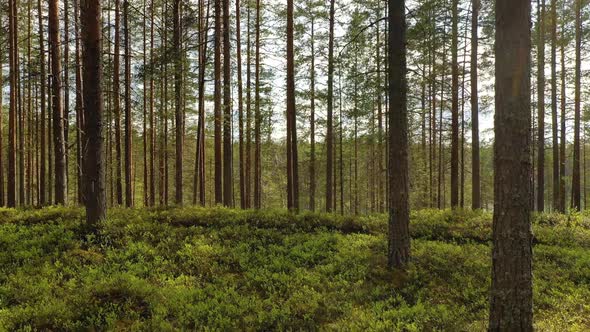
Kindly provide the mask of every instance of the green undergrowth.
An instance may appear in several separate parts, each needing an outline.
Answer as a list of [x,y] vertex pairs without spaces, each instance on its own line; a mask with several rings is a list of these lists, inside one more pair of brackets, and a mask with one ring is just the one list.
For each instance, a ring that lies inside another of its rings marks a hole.
[[[101,330],[126,331],[217,330],[283,330],[482,331],[486,329],[490,267],[491,214],[487,212],[425,210],[412,213],[412,262],[406,272],[389,272],[385,265],[387,217],[382,215],[356,217],[306,213],[294,215],[282,210],[243,211],[220,208],[112,209],[96,236],[86,236],[82,233],[84,216],[82,209],[55,207],[38,210],[18,210],[0,209],[0,330]],[[579,214],[545,214],[534,216],[534,295],[536,328],[541,331],[590,331],[590,220]]]

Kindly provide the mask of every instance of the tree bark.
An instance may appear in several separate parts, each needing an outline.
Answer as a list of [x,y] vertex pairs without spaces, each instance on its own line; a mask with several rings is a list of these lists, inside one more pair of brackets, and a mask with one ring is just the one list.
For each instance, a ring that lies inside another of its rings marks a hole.
[[123,7],[123,11],[125,31],[125,113],[125,203],[127,207],[131,207],[134,205],[132,187],[133,183],[132,164],[132,137],[131,92],[131,56],[129,16],[129,0],[124,0]]
[[232,134],[231,84],[230,28],[230,0],[223,0],[223,50],[224,54],[223,75],[223,137],[223,204],[229,207],[233,207],[233,169]]
[[458,89],[459,91],[458,44],[458,0],[453,0],[452,5],[452,45],[451,49],[452,57],[452,117],[451,150],[451,206],[454,210],[459,206],[459,128],[458,124],[459,112]]
[[575,76],[574,109],[574,126],[573,159],[572,182],[572,187],[571,208],[580,212],[581,206],[581,185],[580,162],[580,145],[581,99],[581,20],[582,0],[576,0],[575,5],[576,14],[575,23],[575,38],[576,42],[575,65]]
[[332,212],[332,199],[333,195],[332,190],[332,182],[334,178],[333,173],[333,143],[334,139],[333,128],[333,87],[334,65],[334,40],[335,0],[330,0],[329,25],[328,63],[328,80],[327,113],[326,155],[326,212]]
[[121,120],[120,97],[120,0],[115,0],[115,16],[114,49],[113,72],[113,98],[115,118],[115,141],[116,157],[115,182],[117,202],[118,205],[123,205],[122,171],[122,161],[121,138]]
[[44,31],[42,9],[41,0],[38,0],[37,4],[38,8],[38,28],[40,55],[39,53],[40,69],[40,116],[41,120],[40,127],[40,159],[39,182],[40,180],[39,189],[39,205],[42,206],[47,204],[47,192],[46,185],[47,181],[46,179],[47,147],[45,130],[46,126],[46,97],[47,93],[46,82],[45,44],[44,37]]
[[53,132],[55,172],[55,204],[65,205],[67,202],[67,195],[65,145],[64,132],[64,117],[61,72],[62,71],[61,64],[60,39],[59,26],[59,15],[58,0],[49,0],[49,31],[51,50],[52,88],[53,90]]
[[106,218],[106,193],[103,121],[103,104],[101,84],[102,80],[101,39],[101,7],[100,0],[81,0],[81,27],[83,54],[82,58],[83,66],[83,81],[96,83],[83,85],[84,117],[85,121],[84,130],[84,141],[85,153],[84,164],[85,190],[86,216],[87,224],[95,231],[98,223]]
[[236,0],[236,50],[237,72],[238,103],[239,133],[239,180],[240,202],[240,206],[243,210],[247,207],[246,203],[245,168],[244,133],[244,122],[243,101],[242,60],[241,53],[242,49],[241,42],[240,1]]
[[544,30],[545,20],[545,0],[542,0],[541,4],[538,8],[538,41],[537,78],[537,91],[538,95],[537,99],[538,103],[538,140],[537,145],[538,149],[537,158],[537,211],[542,212],[544,211],[545,176],[545,123],[544,119],[545,115],[545,90],[545,73],[544,75],[545,59],[544,53],[545,51],[545,34]]
[[409,150],[408,131],[406,47],[406,33],[405,0],[389,0],[389,107],[389,167],[390,199],[388,264],[390,268],[404,268],[410,259],[409,208],[409,173],[408,154]]
[[287,0],[287,146],[288,184],[288,197],[290,198],[288,208],[293,211],[298,211],[299,207],[298,176],[298,166],[297,133],[295,91],[294,58],[293,33],[293,0]]
[[552,201],[553,209],[559,211],[559,186],[560,178],[559,171],[560,173],[559,152],[558,133],[557,98],[557,73],[556,69],[557,37],[557,0],[553,0],[551,7],[551,103],[552,125],[552,144],[553,170],[552,174],[553,192]]
[[183,117],[183,113],[181,100],[182,98],[182,69],[180,25],[181,25],[180,11],[181,1],[179,0],[174,0],[173,16],[174,20],[173,25],[173,38],[174,60],[174,67],[175,71],[174,75],[175,93],[175,132],[176,136],[175,149],[175,203],[181,206],[183,202]]
[[530,95],[531,42],[530,35],[531,5],[529,0],[497,0],[496,5],[496,39],[495,50],[496,62],[495,66],[496,80],[495,113],[494,178],[494,192],[495,196],[493,228],[492,280],[489,331],[532,331],[532,237],[530,220],[532,189],[530,181],[532,176],[531,159],[531,106]]
[[255,117],[255,159],[254,182],[254,208],[259,209],[261,208],[262,185],[261,176],[261,123],[262,121],[260,109],[260,33],[261,25],[260,0],[256,0],[256,33],[255,42],[256,46],[255,53]]

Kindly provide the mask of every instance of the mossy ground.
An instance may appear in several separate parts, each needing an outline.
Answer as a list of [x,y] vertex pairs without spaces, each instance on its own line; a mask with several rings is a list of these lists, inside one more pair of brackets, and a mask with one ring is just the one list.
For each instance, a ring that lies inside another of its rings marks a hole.
[[[419,211],[412,215],[412,262],[405,273],[386,270],[386,216],[373,216],[356,218],[304,213],[296,217],[284,211],[246,211],[192,208],[161,210],[141,210],[113,209],[95,238],[82,235],[83,210],[67,208],[48,208],[41,210],[0,210],[0,330],[283,330],[329,330],[482,331],[486,329],[490,272],[491,214],[483,212]],[[590,326],[590,222],[582,215],[540,215],[535,217],[534,280],[535,325],[539,331],[589,331]]]

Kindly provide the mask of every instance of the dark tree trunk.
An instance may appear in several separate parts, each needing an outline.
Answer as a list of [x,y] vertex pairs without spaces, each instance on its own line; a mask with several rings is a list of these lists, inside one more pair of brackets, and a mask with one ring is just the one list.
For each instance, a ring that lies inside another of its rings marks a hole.
[[471,51],[471,102],[472,136],[472,209],[481,209],[480,166],[479,121],[478,79],[478,68],[477,64],[478,56],[478,22],[479,16],[480,0],[472,0],[473,6],[472,10]]
[[125,203],[127,207],[131,207],[134,205],[132,187],[134,181],[132,171],[132,130],[131,107],[131,59],[129,13],[129,0],[124,0],[123,9],[124,13],[125,41]]
[[409,203],[408,125],[406,63],[406,33],[405,0],[389,0],[389,32],[389,111],[389,166],[390,200],[388,264],[390,268],[403,268],[408,262],[410,258]]
[[538,8],[538,45],[537,73],[538,113],[538,140],[537,145],[538,149],[537,158],[537,211],[544,212],[545,174],[545,123],[544,119],[545,115],[545,94],[545,77],[544,73],[545,59],[544,53],[545,49],[544,19],[545,15],[545,0],[542,0],[542,4]]
[[215,3],[215,38],[214,43],[215,47],[214,66],[214,154],[215,164],[214,173],[215,195],[215,203],[220,205],[223,201],[222,174],[222,124],[221,97],[222,93],[221,86],[221,74],[222,26],[222,19],[221,15],[222,7],[222,0],[217,0]]
[[575,27],[576,52],[575,59],[575,73],[574,126],[573,159],[572,182],[572,187],[571,208],[578,211],[581,209],[581,185],[580,162],[580,143],[581,101],[581,32],[581,14],[582,0],[576,0],[575,6],[576,10]]
[[[559,172],[560,170],[559,198],[560,202],[559,207],[559,212],[565,213],[566,211],[566,160],[566,147],[567,143],[566,130],[566,77],[565,54],[565,47],[564,43],[561,43],[560,51],[561,61],[561,98],[560,107],[561,105],[560,114],[560,158],[559,156],[560,163]],[[565,30],[562,22],[561,30],[563,35]]]
[[558,130],[557,101],[557,81],[558,81],[556,68],[557,38],[557,0],[553,0],[551,7],[551,103],[552,125],[552,146],[553,168],[552,176],[553,190],[553,196],[552,204],[554,210],[559,210],[559,194],[560,196],[559,187],[560,178],[559,171],[560,173],[559,155]]
[[298,175],[298,160],[296,119],[294,61],[293,30],[293,0],[287,0],[287,145],[288,189],[288,208],[293,211],[297,211],[299,208]]
[[49,31],[51,50],[52,88],[53,92],[53,134],[55,166],[54,174],[55,188],[55,203],[65,205],[67,202],[66,164],[65,151],[64,126],[64,117],[62,87],[61,76],[60,35],[59,30],[59,15],[58,0],[49,0]]
[[239,133],[239,180],[240,202],[240,207],[244,210],[247,206],[246,204],[245,175],[244,127],[243,98],[242,64],[241,51],[242,46],[241,45],[240,6],[240,1],[236,0],[236,50],[237,72],[238,103]]
[[311,211],[315,211],[316,205],[315,201],[316,191],[316,156],[315,123],[315,107],[316,103],[315,98],[316,98],[315,83],[316,78],[315,75],[315,22],[312,16],[310,31],[311,62],[310,71],[310,156],[309,175],[310,179],[309,208]]
[[96,83],[83,85],[84,117],[85,121],[84,132],[84,140],[85,156],[84,160],[85,198],[88,224],[94,231],[98,223],[106,218],[106,195],[104,145],[103,122],[103,104],[101,84],[102,78],[101,43],[101,7],[100,0],[81,0],[81,28],[83,52],[82,60],[83,64],[83,81]]
[[494,166],[495,172],[494,183],[493,260],[489,331],[532,331],[532,237],[530,220],[532,189],[530,180],[532,176],[531,159],[531,108],[530,95],[531,41],[530,37],[531,3],[527,0],[497,0],[496,5],[496,35],[495,54],[496,58],[495,71],[496,75],[495,124]]
[[223,129],[223,204],[229,207],[233,207],[233,169],[232,134],[231,89],[231,77],[230,34],[230,0],[223,0],[223,50],[224,54],[223,59],[224,60],[223,67]]
[[335,4],[335,0],[330,0],[329,27],[328,65],[328,85],[327,108],[327,116],[326,153],[326,212],[332,212],[332,199],[333,195],[332,191],[333,171],[333,143],[334,139],[333,128],[333,87],[334,65],[334,36]]
[[452,7],[452,45],[451,49],[452,57],[452,112],[451,154],[451,207],[454,209],[458,207],[459,203],[459,125],[458,127],[459,109],[458,90],[459,90],[458,45],[458,0],[453,0]]
[[39,50],[40,72],[40,112],[41,110],[40,119],[40,154],[39,187],[39,205],[42,206],[47,204],[46,173],[47,156],[46,129],[46,97],[47,93],[46,82],[45,44],[44,38],[45,36],[44,31],[42,9],[41,0],[38,0],[37,4],[38,8],[38,24],[39,44],[40,52]]
[[76,123],[76,150],[77,154],[76,159],[77,189],[78,194],[77,197],[79,204],[85,204],[84,200],[85,196],[83,171],[85,158],[83,148],[83,130],[84,126],[83,89],[82,70],[81,57],[79,16],[80,12],[78,0],[74,0],[74,6],[75,38],[76,42],[75,49],[75,75],[76,97],[75,103]]
[[154,0],[151,0],[150,13],[150,60],[149,97],[150,101],[149,110],[149,121],[150,129],[149,142],[150,140],[149,151],[150,156],[149,161],[149,206],[155,206],[155,165],[156,133],[155,123],[154,100],[154,74],[155,70],[154,59],[154,29],[155,21],[154,23],[155,7]]
[[181,27],[180,8],[181,4],[181,0],[174,0],[173,16],[174,20],[173,25],[173,39],[174,59],[175,111],[175,132],[176,136],[175,149],[175,203],[182,206],[183,200],[183,126],[182,93],[182,69],[181,46]]
[[115,0],[115,16],[114,49],[113,72],[113,97],[115,120],[115,143],[116,155],[115,159],[116,166],[115,173],[115,182],[117,202],[118,206],[123,204],[122,173],[122,161],[121,138],[121,121],[120,98],[120,0]]
[[254,208],[259,209],[261,208],[261,195],[262,191],[261,168],[261,123],[262,121],[260,109],[260,34],[261,24],[260,1],[262,0],[256,0],[256,33],[255,42],[256,46],[255,53],[255,125],[255,154],[254,187]]

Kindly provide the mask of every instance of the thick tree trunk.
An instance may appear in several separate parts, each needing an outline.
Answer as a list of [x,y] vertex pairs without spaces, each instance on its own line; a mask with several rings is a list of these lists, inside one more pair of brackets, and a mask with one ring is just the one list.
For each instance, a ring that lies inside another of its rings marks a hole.
[[497,0],[496,5],[496,42],[495,47],[496,65],[495,129],[494,162],[495,173],[494,182],[495,201],[494,206],[491,302],[489,331],[532,331],[532,237],[530,220],[532,189],[530,181],[532,176],[531,159],[531,106],[530,95],[531,41],[530,37],[531,3],[527,0]]
[[408,131],[406,48],[406,33],[405,0],[389,0],[389,20],[390,28],[389,39],[389,101],[390,105],[389,122],[389,164],[390,168],[389,175],[389,181],[391,190],[390,199],[388,264],[390,268],[403,268],[408,262],[410,258],[409,210],[409,167],[408,154],[409,150]]
[[85,152],[84,165],[86,216],[88,224],[94,231],[98,223],[106,218],[106,194],[105,171],[103,120],[103,104],[101,84],[102,78],[101,43],[101,7],[100,0],[81,0],[81,25],[83,53],[83,82],[92,82],[96,83],[83,85],[84,117],[85,121],[84,130],[84,144]]
[[49,0],[49,31],[51,50],[52,88],[53,92],[53,134],[55,166],[54,174],[55,188],[55,203],[63,205],[67,203],[66,163],[65,152],[64,125],[63,97],[62,93],[60,44],[58,0]]

